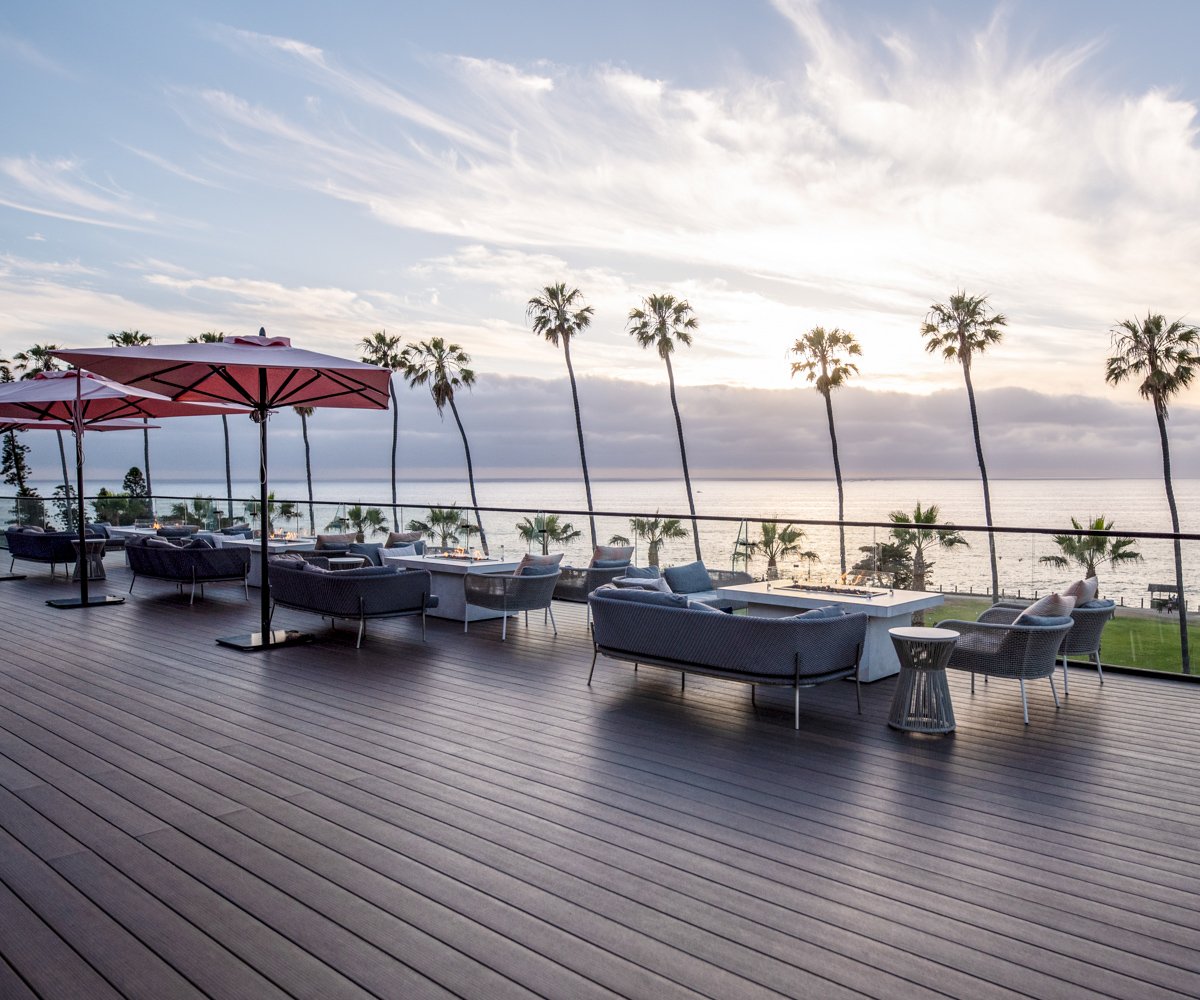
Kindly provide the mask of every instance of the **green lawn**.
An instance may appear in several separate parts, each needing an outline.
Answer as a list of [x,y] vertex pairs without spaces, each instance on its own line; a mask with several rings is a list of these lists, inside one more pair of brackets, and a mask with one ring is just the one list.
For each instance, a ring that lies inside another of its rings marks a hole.
[[[1146,617],[1122,614],[1119,608],[1116,617],[1106,626],[1103,637],[1102,659],[1104,663],[1168,672],[1180,672],[1180,667],[1178,619],[1168,615]],[[926,624],[931,626],[944,619],[974,620],[990,604],[986,600],[957,598],[948,595],[944,606],[926,612]],[[1194,662],[1200,659],[1200,627],[1189,626],[1190,645]]]

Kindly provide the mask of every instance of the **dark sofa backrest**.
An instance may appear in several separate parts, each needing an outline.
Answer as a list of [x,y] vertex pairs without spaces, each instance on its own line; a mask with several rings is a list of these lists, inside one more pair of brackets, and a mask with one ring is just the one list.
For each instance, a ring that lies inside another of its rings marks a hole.
[[293,567],[285,562],[272,562],[267,569],[272,597],[281,604],[314,612],[356,617],[361,613],[368,615],[420,610],[428,605],[432,575],[426,570],[405,570],[390,574],[358,575],[352,572],[317,572]]

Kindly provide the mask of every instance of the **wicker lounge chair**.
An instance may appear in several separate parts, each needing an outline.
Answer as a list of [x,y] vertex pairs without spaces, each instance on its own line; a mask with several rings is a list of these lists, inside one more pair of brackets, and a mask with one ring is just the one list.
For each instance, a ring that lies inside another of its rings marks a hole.
[[939,627],[959,632],[960,636],[947,667],[971,672],[971,689],[973,694],[976,672],[989,677],[1011,678],[1019,680],[1024,722],[1027,726],[1029,721],[1025,684],[1026,680],[1045,678],[1049,680],[1056,708],[1060,706],[1053,678],[1059,650],[1072,626],[1072,620],[1069,616],[1038,618],[1039,624],[1025,624],[1013,622],[1021,609],[994,605],[973,622],[949,619],[939,622]]
[[[1069,696],[1069,686],[1067,658],[1084,656],[1095,664],[1101,685],[1104,681],[1100,654],[1102,634],[1106,625],[1115,615],[1115,602],[1108,600],[1093,600],[1072,609],[1070,614],[1073,626],[1064,640],[1059,652],[1061,658],[1065,695]],[[1025,605],[1005,601],[994,607],[1013,608],[1017,613]],[[998,615],[994,620],[1000,620]]]
[[[501,639],[505,642],[508,615],[524,611],[527,625],[529,610],[545,610],[556,636],[557,630],[553,615],[552,602],[560,575],[560,570],[549,574],[516,576],[504,573],[492,574],[467,573],[464,578],[465,602],[470,605],[503,612]],[[463,631],[468,630],[468,621],[464,616]]]

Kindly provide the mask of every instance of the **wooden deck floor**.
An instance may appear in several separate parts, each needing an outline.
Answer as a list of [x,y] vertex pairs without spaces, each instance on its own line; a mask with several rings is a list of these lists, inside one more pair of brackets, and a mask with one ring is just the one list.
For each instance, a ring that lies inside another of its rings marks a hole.
[[[212,639],[250,626],[257,606],[226,585],[192,608],[167,585],[149,582],[122,608],[55,612],[42,602],[70,591],[34,566],[27,581],[0,584],[0,997],[302,997],[849,997],[1197,997],[1200,987],[1200,687],[1164,681],[1076,672],[1070,699],[1057,714],[1044,683],[1031,695],[1031,727],[1023,727],[1015,684],[994,681],[971,697],[964,678],[951,677],[959,728],[950,738],[905,737],[885,727],[892,681],[865,688],[861,719],[849,684],[804,694],[801,732],[792,730],[789,692],[764,690],[753,709],[745,686],[666,673],[602,660],[593,687],[584,685],[591,654],[581,607],[560,605],[557,639],[538,622],[511,628],[502,646],[497,622],[461,628],[433,621],[425,644],[415,620],[375,623],[361,652],[349,632],[319,631],[317,644],[254,656],[221,648]],[[123,592],[127,576],[111,555],[108,591]],[[280,612],[281,624],[313,629],[317,619]]]

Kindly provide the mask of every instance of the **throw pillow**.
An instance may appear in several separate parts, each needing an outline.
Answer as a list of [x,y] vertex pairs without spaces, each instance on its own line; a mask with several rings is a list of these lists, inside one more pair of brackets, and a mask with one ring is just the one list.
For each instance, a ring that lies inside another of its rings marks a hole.
[[608,559],[602,560],[593,560],[590,567],[594,569],[605,569],[628,568],[630,563],[626,560]]
[[1052,593],[1043,597],[1026,608],[1018,615],[1012,624],[1021,624],[1026,616],[1048,616],[1055,617],[1069,615],[1076,603],[1075,598]]
[[809,610],[793,617],[810,619],[817,618],[835,618],[843,616],[843,610],[835,606],[830,605]]
[[328,574],[332,572],[330,569],[312,562],[306,561],[303,566],[303,571],[307,572],[323,574]]
[[516,575],[529,577],[538,576],[549,576],[560,572],[559,567],[552,565],[539,565],[535,564],[523,567]]
[[627,579],[655,579],[661,576],[659,568],[655,566],[641,568],[629,565],[623,575]]
[[389,548],[397,547],[405,544],[420,541],[424,538],[421,531],[405,531],[401,532],[389,531],[384,547]]
[[700,560],[681,566],[669,568],[663,571],[663,576],[673,592],[677,594],[686,594],[702,592],[715,589],[704,564]]
[[1057,616],[1052,616],[1030,615],[1026,614],[1018,618],[1019,624],[1024,626],[1051,627],[1071,623],[1072,619],[1069,615]]
[[591,565],[596,568],[598,560],[615,560],[617,565],[628,565],[633,557],[634,546],[597,545],[594,550]]
[[665,593],[640,589],[603,589],[603,598],[626,601],[648,605],[672,607],[686,609],[689,601],[685,595]]
[[44,533],[44,529],[42,527],[34,525],[27,525],[18,530],[24,533]]
[[726,613],[722,609],[714,607],[701,601],[688,601],[688,608],[693,611],[708,613],[722,614]]
[[213,549],[216,547],[208,539],[202,538],[192,538],[184,547],[188,549]]
[[222,533],[229,534],[240,534],[251,531],[251,526],[247,523],[240,523],[227,526],[222,530]]
[[1073,583],[1062,592],[1064,597],[1074,597],[1078,606],[1095,599],[1098,589],[1098,578],[1091,577],[1086,580],[1080,580]]
[[540,554],[526,553],[522,557],[514,571],[513,575],[518,576],[525,575],[523,571],[525,567],[533,565],[550,566],[558,568],[563,557],[563,553],[544,555]]
[[667,593],[672,593],[667,581],[661,577],[641,578],[633,578],[625,576],[615,578],[612,582],[617,588],[627,588],[642,589]]
[[380,551],[381,561],[383,556],[414,556],[419,554],[415,544],[408,544],[392,547],[381,547]]
[[356,535],[349,533],[338,533],[334,534],[318,534],[315,546],[315,550],[328,550],[347,551],[351,543],[356,542]]
[[166,538],[155,536],[149,536],[144,539],[142,544],[146,547],[162,548],[167,549],[176,549],[177,547]]
[[276,555],[269,555],[268,560],[269,564],[281,564],[294,569],[302,569],[305,563],[304,558],[297,552],[289,553],[284,552]]
[[342,575],[353,577],[378,577],[395,575],[401,571],[398,567],[386,566],[376,566],[372,565],[349,570],[342,571]]
[[1116,603],[1109,599],[1094,599],[1081,604],[1077,603],[1076,608],[1083,610],[1094,610],[1114,608]]
[[354,555],[360,555],[366,558],[372,566],[377,566],[382,565],[380,554],[381,545],[377,543],[362,543],[354,542],[349,545],[348,553]]

